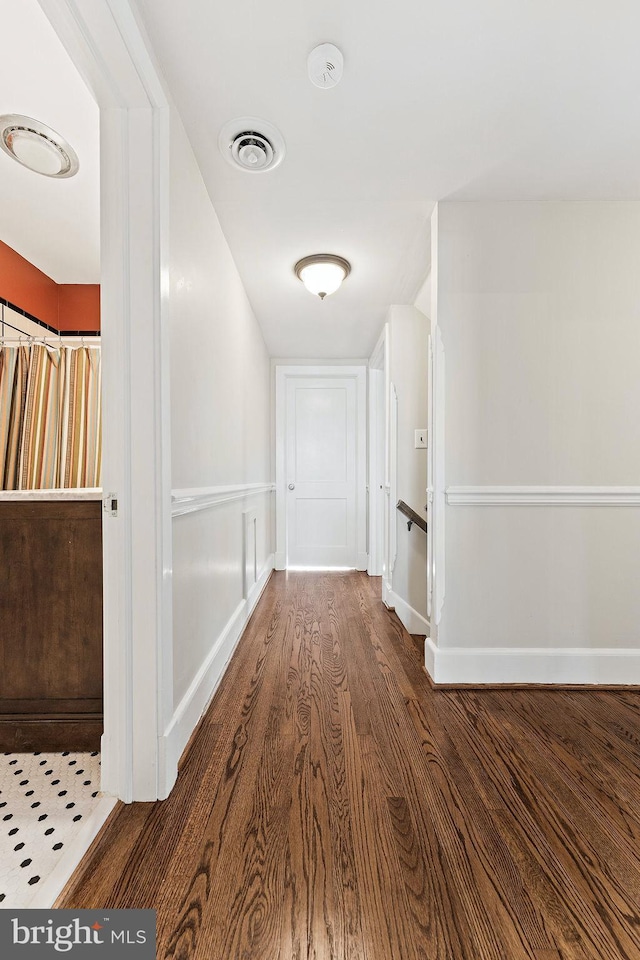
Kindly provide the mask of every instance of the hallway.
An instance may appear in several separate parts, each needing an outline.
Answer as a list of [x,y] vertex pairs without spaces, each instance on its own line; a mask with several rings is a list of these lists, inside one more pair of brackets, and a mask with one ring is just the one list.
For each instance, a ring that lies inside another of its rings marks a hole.
[[433,690],[422,668],[415,643],[378,600],[379,580],[353,573],[274,573],[183,763],[176,788],[165,803],[120,805],[59,907],[155,907],[158,911],[158,957],[201,960],[366,958],[370,960],[636,960],[640,955],[640,811],[640,707],[635,693],[535,689]]

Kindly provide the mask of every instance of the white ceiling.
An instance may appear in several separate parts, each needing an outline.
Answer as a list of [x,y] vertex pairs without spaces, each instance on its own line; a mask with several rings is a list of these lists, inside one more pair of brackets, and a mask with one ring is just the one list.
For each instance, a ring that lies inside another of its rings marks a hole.
[[[640,125],[637,108],[640,86],[640,5],[634,0],[620,0],[615,4],[586,0],[345,0],[213,3],[203,0],[137,0],[150,36],[182,115],[208,187],[272,356],[367,355],[374,343],[388,303],[410,301],[426,271],[424,219],[436,199],[633,198],[640,197]],[[285,138],[288,153],[282,165],[266,175],[248,175],[231,168],[220,156],[216,140],[225,121],[250,114],[274,122]],[[318,304],[290,274],[294,261],[312,252],[332,252],[350,259],[354,271],[337,294]],[[334,41],[345,54],[344,79],[334,90],[316,90],[306,76],[307,53],[321,41]]]
[[0,61],[0,114],[19,113],[40,120],[58,132],[72,145],[79,157],[80,168],[77,176],[64,180],[57,180],[35,174],[0,151],[0,238],[58,283],[97,283],[100,279],[99,228],[99,110],[36,0],[0,0],[0,34],[3,38],[3,52]]
[[[327,0],[317,6],[289,0],[258,4],[237,0],[234,4],[195,0],[137,0],[184,122],[272,356],[366,356],[371,350],[390,302],[410,302],[429,265],[428,215],[436,199],[623,199],[640,197],[640,124],[638,120],[640,6],[633,0],[609,4],[592,0],[397,0]],[[35,0],[0,0],[0,27],[5,40],[0,68],[0,111],[33,115],[59,131],[77,149],[82,167],[77,177],[60,181],[39,177],[0,154],[0,237],[59,282],[96,282],[99,278],[98,110]],[[273,173],[250,176],[230,168],[218,153],[218,131],[226,121],[241,115],[258,115],[278,125],[287,143],[287,158]],[[354,270],[339,292],[322,303],[310,296],[292,274],[294,261],[312,252],[332,252],[348,257]],[[307,52],[325,39],[338,43],[346,58],[341,86],[326,92],[311,86],[306,74]]]

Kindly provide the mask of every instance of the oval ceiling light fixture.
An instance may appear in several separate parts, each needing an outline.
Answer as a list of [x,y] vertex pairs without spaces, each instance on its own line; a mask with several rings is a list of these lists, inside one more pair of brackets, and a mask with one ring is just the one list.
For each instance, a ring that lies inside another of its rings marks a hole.
[[322,43],[314,48],[309,55],[307,63],[309,79],[317,88],[326,89],[334,87],[340,82],[343,74],[344,60],[343,55],[337,46],[331,43]]
[[295,263],[294,272],[309,292],[318,296],[323,300],[327,296],[337,291],[351,271],[351,265],[346,259],[332,254],[316,254],[304,258]]
[[218,141],[220,150],[227,161],[236,168],[248,173],[262,173],[272,170],[282,162],[285,154],[285,145],[283,137],[273,124],[255,117],[243,117],[230,121],[223,126]]
[[35,172],[45,176],[60,179],[72,177],[79,171],[79,161],[77,155],[71,146],[55,131],[40,121],[21,115],[8,114],[0,117],[0,146],[3,151],[22,165]]

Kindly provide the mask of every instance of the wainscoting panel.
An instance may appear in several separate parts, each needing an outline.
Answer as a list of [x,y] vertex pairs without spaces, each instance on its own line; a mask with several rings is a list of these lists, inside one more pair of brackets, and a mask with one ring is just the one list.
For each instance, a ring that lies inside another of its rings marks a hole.
[[436,683],[640,684],[640,592],[636,583],[640,562],[640,486],[449,486],[447,490],[447,594],[439,633],[428,650],[429,670]]
[[179,759],[194,729],[213,695],[274,566],[271,541],[273,485],[265,483],[173,491],[173,556],[174,664],[173,715],[161,739],[161,779],[166,788],[171,786]]

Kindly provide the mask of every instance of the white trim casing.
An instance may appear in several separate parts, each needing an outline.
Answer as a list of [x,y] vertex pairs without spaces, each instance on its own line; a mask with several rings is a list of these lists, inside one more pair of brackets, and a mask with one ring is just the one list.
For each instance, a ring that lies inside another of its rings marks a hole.
[[394,383],[390,382],[388,403],[389,419],[389,449],[388,453],[389,473],[388,494],[389,518],[388,556],[387,561],[388,579],[391,584],[397,556],[397,521],[396,508],[397,500],[398,422],[398,394]]
[[176,709],[163,735],[160,746],[160,760],[162,768],[168,771],[175,770],[192,733],[211,701],[225,672],[226,667],[263,592],[274,568],[274,557],[272,553],[264,565],[257,580],[246,599],[241,600],[222,631],[214,641],[208,655]]
[[622,649],[592,648],[450,648],[440,649],[427,637],[425,652],[425,665],[434,682],[442,684],[491,684],[640,685],[640,650],[633,648]]
[[384,568],[384,516],[385,512],[384,469],[385,451],[384,447],[385,427],[384,376],[383,369],[369,367],[369,402],[368,493],[368,564],[367,571],[370,576],[382,576]]
[[[427,617],[432,617],[433,597],[433,539],[431,526],[433,522],[433,454],[428,445],[427,452],[427,484],[425,492],[426,500],[427,526],[426,543],[427,555]],[[430,332],[428,337],[427,358],[428,379],[427,386],[428,396],[427,411],[427,437],[433,437],[433,399],[432,390],[433,352],[432,333]]]
[[[391,525],[395,518],[395,502],[392,509],[391,496],[391,486],[388,482],[384,484],[385,537],[382,581],[382,601],[393,610],[393,603],[389,598],[394,595],[392,588],[392,573],[390,561],[391,541]],[[389,406],[387,403],[387,411]]]
[[428,450],[427,527],[428,592],[431,602],[427,607],[429,618],[436,631],[441,619],[445,593],[445,378],[445,354],[439,327],[435,324],[432,328],[429,357],[431,364],[429,388],[429,425],[431,441]]
[[172,678],[172,635],[169,372],[167,316],[168,293],[169,107],[143,34],[128,0],[88,3],[77,0],[40,0],[40,5],[99,104],[101,129],[101,290],[103,377],[103,488],[118,495],[118,515],[106,517],[103,525],[105,670],[104,675],[105,732],[103,738],[102,790],[126,800],[154,800],[163,795],[158,779],[158,739],[170,706]]
[[368,564],[367,571],[370,576],[380,576],[384,574],[385,564],[385,493],[384,489],[386,470],[385,462],[386,416],[385,383],[389,333],[389,324],[385,323],[369,361],[368,379],[369,393],[368,400],[369,430],[368,463],[368,528],[369,532],[368,547]]
[[366,571],[368,562],[367,541],[367,371],[366,365],[334,365],[319,363],[306,365],[282,364],[275,366],[275,443],[276,465],[276,536],[275,569],[280,570],[286,569],[286,450],[285,435],[286,413],[286,382],[288,378],[327,378],[331,379],[351,377],[356,380],[357,454],[356,508],[357,512],[356,525],[356,569]]
[[446,490],[446,500],[449,505],[489,506],[494,505],[508,506],[512,505],[547,506],[553,505],[582,506],[640,506],[640,487],[636,486],[450,486]]

